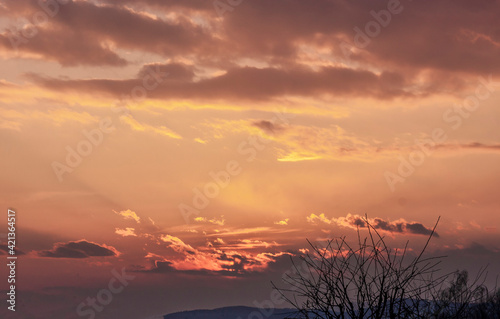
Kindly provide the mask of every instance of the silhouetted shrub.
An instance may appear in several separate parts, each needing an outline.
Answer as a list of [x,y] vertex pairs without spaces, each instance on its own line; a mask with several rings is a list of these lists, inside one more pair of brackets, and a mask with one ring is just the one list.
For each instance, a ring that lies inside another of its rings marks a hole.
[[438,266],[444,257],[424,257],[424,253],[435,232],[439,218],[424,246],[415,257],[408,256],[408,241],[403,249],[392,249],[387,246],[382,235],[365,219],[369,235],[363,239],[358,228],[357,245],[351,246],[344,237],[329,240],[323,247],[309,243],[313,251],[300,258],[301,265],[292,258],[293,271],[285,275],[283,279],[289,288],[279,288],[272,284],[297,311],[296,318],[314,319],[363,318],[383,319],[388,318],[487,318],[500,319],[499,314],[500,289],[491,293],[483,284],[485,272],[484,268],[471,283],[467,271],[459,271],[438,276]]

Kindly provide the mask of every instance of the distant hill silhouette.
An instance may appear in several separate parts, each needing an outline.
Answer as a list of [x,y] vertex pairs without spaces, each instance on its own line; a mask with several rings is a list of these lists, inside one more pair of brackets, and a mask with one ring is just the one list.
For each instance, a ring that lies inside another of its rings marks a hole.
[[[241,319],[247,319],[254,310],[259,313],[264,317],[268,319],[280,319],[293,318],[293,314],[297,311],[294,309],[274,309],[271,315],[267,316],[271,311],[270,309],[263,309],[262,311],[257,308],[241,306],[236,306],[232,307],[226,307],[210,310],[200,310],[186,311],[169,314],[164,316],[164,319],[237,319],[241,316]],[[256,318],[259,316],[252,316],[252,318]]]

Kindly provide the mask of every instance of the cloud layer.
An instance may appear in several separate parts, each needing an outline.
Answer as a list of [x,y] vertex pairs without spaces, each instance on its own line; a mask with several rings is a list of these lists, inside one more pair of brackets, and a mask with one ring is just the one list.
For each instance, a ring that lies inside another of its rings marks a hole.
[[[365,29],[388,9],[381,4],[370,2],[356,3],[337,0],[322,0],[312,3],[281,0],[271,2],[259,0],[243,4],[221,18],[213,7],[199,1],[176,3],[161,3],[154,1],[117,2],[105,1],[71,1],[58,7],[57,14],[36,26],[36,34],[28,39],[22,35],[29,25],[13,25],[0,34],[0,47],[6,54],[17,52],[27,57],[56,61],[64,66],[86,65],[119,67],[135,63],[123,52],[138,52],[154,54],[170,62],[156,64],[171,76],[150,97],[161,99],[182,99],[186,98],[244,100],[267,100],[289,95],[304,96],[351,96],[384,99],[418,97],[463,87],[467,84],[461,77],[466,74],[500,73],[498,32],[490,31],[500,10],[500,5],[494,1],[480,1],[471,6],[463,1],[429,2],[401,2],[398,13],[388,17],[375,36],[361,41],[367,44],[360,47],[359,32],[371,33]],[[70,90],[92,94],[96,92],[118,96],[129,93],[145,73],[141,71],[136,79],[121,80],[101,79],[73,79],[35,78],[39,85],[65,91]],[[7,3],[1,14],[13,20],[33,17],[44,10],[36,2],[23,0]],[[24,40],[15,49],[11,42],[16,37]],[[410,37],[415,40],[402,42]]]

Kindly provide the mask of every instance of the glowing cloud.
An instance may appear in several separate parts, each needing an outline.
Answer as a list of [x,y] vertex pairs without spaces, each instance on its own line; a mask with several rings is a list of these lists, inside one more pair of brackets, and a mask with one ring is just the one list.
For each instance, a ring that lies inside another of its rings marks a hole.
[[197,222],[203,222],[210,223],[215,225],[224,226],[225,222],[224,216],[221,216],[221,219],[211,218],[213,219],[208,219],[205,217],[198,217],[194,218],[194,221]]
[[193,254],[197,251],[190,245],[184,243],[182,240],[177,237],[173,236],[166,234],[168,235],[163,235],[159,238],[163,241],[170,244],[169,247],[170,247],[175,251],[181,253],[183,252],[187,252]]
[[115,233],[124,237],[130,236],[134,236],[137,237],[137,235],[135,233],[135,229],[133,228],[128,227],[124,229],[115,228]]
[[325,223],[327,224],[331,224],[331,220],[328,219],[323,213],[319,215],[312,213],[311,215],[307,217],[307,221],[310,223],[316,224],[319,222]]
[[138,223],[140,223],[140,217],[134,212],[130,210],[128,210],[117,212],[113,210],[115,213],[121,216],[125,219],[130,219],[134,220]]
[[279,221],[273,223],[277,225],[281,225],[285,226],[288,225],[289,218],[286,218],[286,219]]

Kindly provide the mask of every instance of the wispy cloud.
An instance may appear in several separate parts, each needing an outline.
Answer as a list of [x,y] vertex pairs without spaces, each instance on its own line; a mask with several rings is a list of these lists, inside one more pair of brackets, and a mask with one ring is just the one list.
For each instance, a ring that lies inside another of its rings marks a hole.
[[194,254],[197,252],[196,251],[193,247],[189,245],[184,243],[180,238],[170,235],[166,234],[167,235],[161,235],[160,239],[164,242],[168,243],[171,248],[177,252],[182,253],[182,252],[186,252],[190,254]]
[[171,138],[176,139],[182,139],[182,137],[181,136],[165,126],[158,126],[158,127],[147,124],[142,124],[140,123],[130,115],[126,116],[122,116],[120,119],[125,123],[129,125],[133,130],[143,132],[150,132]]

